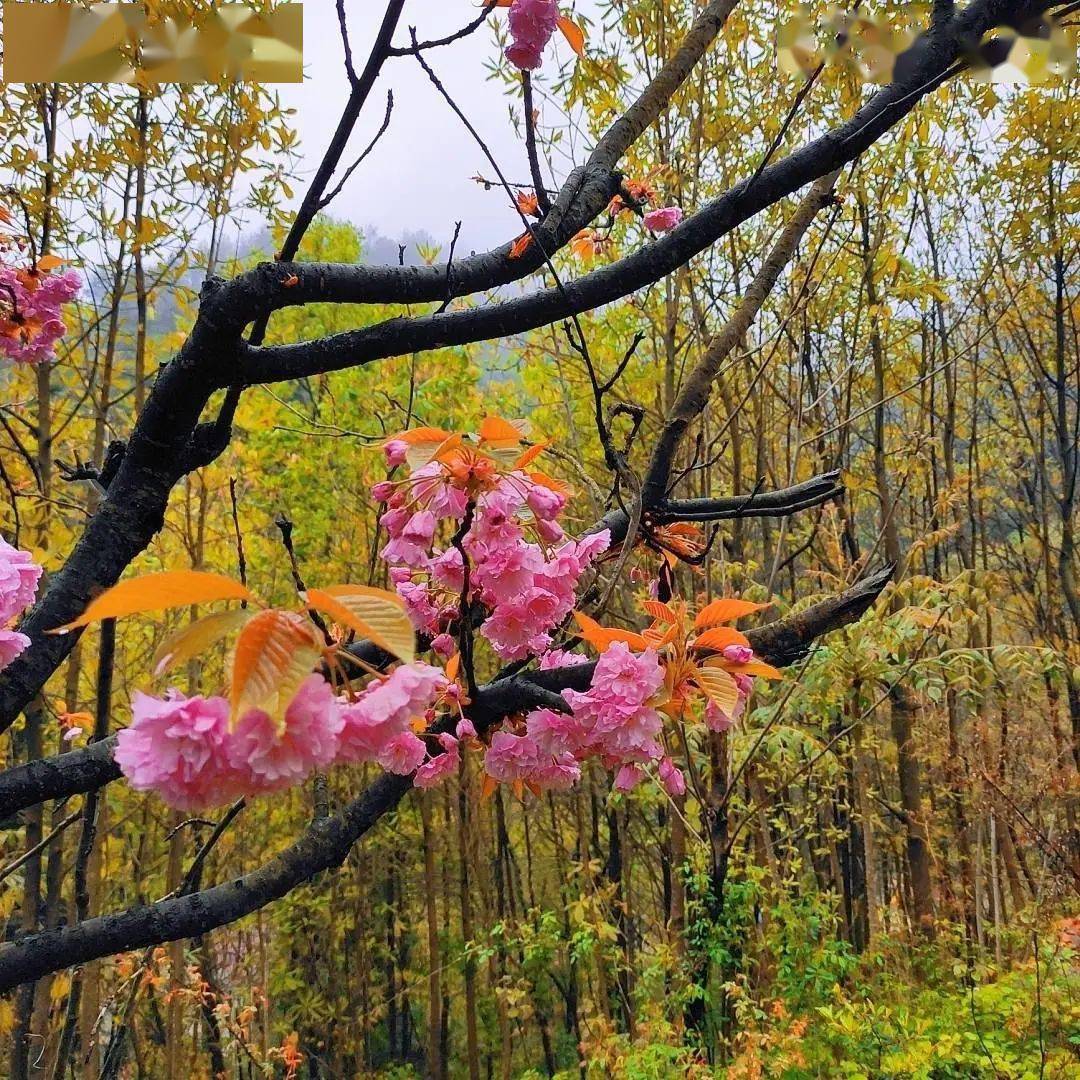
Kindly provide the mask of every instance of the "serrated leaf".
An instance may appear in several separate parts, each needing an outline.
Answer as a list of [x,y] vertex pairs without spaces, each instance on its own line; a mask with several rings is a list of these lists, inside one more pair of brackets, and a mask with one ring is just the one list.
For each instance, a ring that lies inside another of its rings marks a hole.
[[649,642],[640,634],[630,631],[604,627],[590,617],[580,612],[574,612],[574,617],[579,627],[579,636],[598,651],[603,652],[613,643],[618,642],[626,644],[632,649],[643,650],[649,647]]
[[322,611],[341,625],[351,628],[407,664],[415,659],[415,633],[404,603],[397,594],[372,587],[345,584],[329,587],[325,590],[309,589],[305,595],[308,605]]
[[284,723],[285,711],[299,687],[319,663],[321,652],[310,624],[297,613],[275,609],[255,613],[239,635],[234,653],[230,694],[231,712],[233,723],[245,711],[256,708],[266,712],[280,729]]
[[152,660],[154,675],[159,675],[194,658],[235,630],[239,629],[258,613],[254,610],[241,608],[217,612],[203,617],[173,633],[159,646]]
[[207,572],[187,570],[147,574],[122,582],[99,595],[76,620],[47,632],[59,635],[102,619],[162,610],[221,600],[234,599],[256,600],[253,594],[241,583],[224,576]]
[[645,612],[650,615],[653,619],[666,625],[672,624],[678,621],[675,613],[669,605],[657,600],[649,599],[642,602],[642,607]]
[[700,611],[697,616],[694,624],[696,629],[703,629],[734,620],[748,614],[762,610],[770,606],[769,604],[759,604],[739,599],[723,598],[713,601]]
[[519,446],[522,440],[522,430],[514,423],[493,415],[487,415],[482,422],[479,433],[480,441],[485,444],[492,444],[496,446],[504,446],[508,445]]
[[741,674],[769,679],[783,679],[783,673],[775,667],[760,660],[753,660],[743,664],[728,663],[727,670],[734,674]]
[[443,429],[431,427],[413,428],[393,438],[398,441],[402,441],[409,445],[431,444],[437,446],[448,439],[452,433]]
[[549,443],[545,442],[540,442],[526,448],[514,462],[513,465],[514,470],[521,470],[525,468],[540,456],[546,449]]
[[738,703],[739,695],[738,687],[733,677],[724,669],[717,667],[701,667],[695,672],[694,681],[716,706],[729,716],[733,715]]
[[693,648],[713,650],[719,652],[725,648],[732,645],[749,646],[749,642],[745,635],[732,627],[720,626],[706,631],[698,636],[693,643]]

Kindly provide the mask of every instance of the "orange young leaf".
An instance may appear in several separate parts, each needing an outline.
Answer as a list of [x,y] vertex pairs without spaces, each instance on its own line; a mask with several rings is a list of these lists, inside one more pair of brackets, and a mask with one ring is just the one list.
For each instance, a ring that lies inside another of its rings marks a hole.
[[173,633],[158,647],[152,662],[154,674],[159,675],[192,659],[233,631],[240,628],[256,614],[254,610],[239,608],[214,613],[203,617]]
[[36,269],[45,272],[49,272],[63,265],[64,260],[56,255],[48,254],[42,256],[37,260]]
[[426,443],[437,445],[442,443],[451,436],[451,432],[432,427],[421,427],[406,431],[394,437],[394,440],[402,441],[409,445],[416,445]]
[[[707,545],[705,534],[698,526],[688,523],[677,523],[658,527],[653,530],[653,537],[665,551],[666,556],[674,555],[686,559],[698,558],[705,552]],[[669,564],[674,566],[675,562],[668,557]]]
[[523,256],[533,243],[533,238],[531,232],[527,232],[516,238],[513,243],[508,254],[508,259],[517,259]]
[[439,445],[429,460],[438,461],[443,463],[447,462],[455,458],[464,445],[464,436],[458,433],[451,435]]
[[460,665],[460,653],[454,653],[449,659],[445,666],[445,675],[448,681],[455,682],[459,673]]
[[517,459],[513,464],[513,468],[515,471],[523,469],[539,457],[546,449],[549,443],[545,442],[541,442],[528,447]]
[[591,262],[595,257],[597,250],[596,236],[591,229],[586,228],[581,230],[572,237],[569,245],[572,253],[586,263]]
[[697,669],[694,674],[694,680],[711,701],[730,717],[738,705],[739,696],[738,687],[732,675],[720,667],[705,666]]
[[513,423],[493,415],[487,415],[482,422],[479,433],[479,437],[482,443],[491,443],[496,445],[515,444],[520,444],[522,437],[522,430]]
[[651,627],[643,631],[643,636],[650,646],[656,649],[661,649],[673,642],[680,636],[680,628],[678,623],[672,623],[662,632],[658,629]]
[[257,708],[267,713],[280,729],[283,725],[286,709],[300,686],[318,664],[321,653],[310,624],[301,616],[293,612],[273,609],[259,612],[246,624],[237,641],[233,662],[230,698],[233,723],[246,710]]
[[722,623],[729,622],[751,613],[762,610],[770,606],[769,604],[759,604],[738,599],[723,598],[714,600],[699,612],[694,623],[696,629],[704,629]]
[[749,641],[742,633],[732,627],[720,626],[706,631],[698,636],[693,643],[695,648],[713,650],[718,652],[731,645],[749,646]]
[[633,649],[642,650],[648,648],[649,643],[643,636],[634,632],[604,627],[590,617],[580,612],[574,612],[574,617],[580,627],[579,636],[598,651],[602,652],[615,642],[621,642]]
[[557,22],[558,27],[575,53],[579,56],[584,56],[585,46],[585,35],[581,28],[569,18],[564,16],[559,16]]
[[678,621],[677,617],[675,613],[668,604],[652,599],[643,601],[642,606],[645,612],[651,616],[655,620],[663,623],[669,625]]
[[499,783],[495,778],[488,774],[485,774],[479,798],[481,803],[488,800],[494,795]]
[[327,614],[335,621],[358,632],[405,663],[411,663],[415,655],[415,633],[404,603],[396,593],[365,586],[346,584],[321,589],[308,589],[305,599],[307,604]]
[[538,200],[535,193],[529,193],[519,190],[516,194],[516,204],[518,209],[522,214],[532,216],[539,216]]
[[561,480],[551,477],[540,471],[534,471],[528,474],[530,479],[535,483],[557,493],[567,497],[571,496],[572,490],[568,484]]
[[431,428],[417,430],[422,433],[424,437],[411,439],[406,436],[417,434],[413,431],[401,437],[407,443],[406,459],[410,469],[415,470],[438,458],[447,456],[461,447],[462,435]]
[[236,599],[257,600],[243,584],[224,576],[200,571],[185,570],[146,574],[123,582],[104,592],[93,601],[78,619],[47,632],[55,634],[65,633],[98,620],[167,609],[220,600]]

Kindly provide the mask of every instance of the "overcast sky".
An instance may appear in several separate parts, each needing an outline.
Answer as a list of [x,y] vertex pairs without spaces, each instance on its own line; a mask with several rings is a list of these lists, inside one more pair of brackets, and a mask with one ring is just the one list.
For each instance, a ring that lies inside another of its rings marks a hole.
[[[420,230],[447,247],[457,219],[463,222],[458,251],[481,250],[519,233],[519,220],[498,190],[486,191],[468,178],[476,173],[491,177],[493,172],[479,149],[413,59],[407,57],[388,61],[352,139],[348,162],[366,146],[383,120],[387,88],[393,90],[395,103],[390,130],[333,203],[331,213],[395,238]],[[302,175],[309,178],[328,143],[348,92],[334,0],[306,0],[304,7],[305,83],[278,87],[286,104],[298,110],[294,122],[302,141]],[[469,37],[427,56],[453,97],[478,128],[510,180],[524,180],[529,175],[523,147],[509,119],[509,101],[500,82],[487,81],[485,63],[498,53],[492,29],[485,25]],[[467,23],[479,10],[470,0],[408,0],[395,41],[407,45],[409,25],[416,25],[421,40],[452,33]],[[363,64],[381,21],[385,5],[377,0],[347,0],[351,45],[358,69]],[[560,38],[552,46],[557,61],[572,55]],[[500,10],[492,18],[506,18]]]

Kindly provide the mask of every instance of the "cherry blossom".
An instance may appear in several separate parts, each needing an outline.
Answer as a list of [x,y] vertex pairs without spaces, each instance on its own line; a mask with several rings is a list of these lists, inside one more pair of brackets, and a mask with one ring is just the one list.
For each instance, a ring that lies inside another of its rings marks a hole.
[[0,354],[17,363],[36,364],[52,359],[56,344],[67,331],[61,315],[61,307],[76,298],[82,283],[80,275],[72,270],[54,274],[37,268],[26,270],[0,265]]
[[428,789],[438,784],[457,771],[460,761],[460,745],[458,739],[447,733],[442,733],[437,738],[443,753],[432,757],[417,769],[414,778],[414,785],[419,788]]
[[297,784],[317,768],[325,768],[335,760],[344,723],[340,707],[329,684],[321,675],[313,674],[305,680],[286,710],[283,730],[279,732],[271,717],[261,710],[253,709],[241,716],[235,730],[226,742],[228,760],[238,782],[246,793],[258,793],[278,790]]
[[644,215],[644,226],[652,232],[666,232],[678,225],[683,220],[683,210],[677,205],[649,210]]
[[424,742],[411,731],[403,731],[391,738],[382,748],[377,759],[379,764],[389,772],[401,775],[407,775],[416,771],[424,760],[427,752]]
[[114,759],[129,782],[138,791],[154,790],[169,805],[182,810],[201,810],[227,801],[240,793],[238,778],[231,765],[226,745],[229,738],[229,703],[222,697],[188,697],[171,690],[163,700],[138,692],[134,694],[132,704],[132,724],[118,733]]
[[[421,663],[397,666],[388,676],[376,680],[353,701],[345,703],[341,710],[343,725],[339,739],[339,761],[353,762],[380,761],[389,744],[399,736],[409,731],[411,721],[424,715],[447,682],[440,669]],[[403,745],[399,743],[393,753],[400,754]],[[391,759],[398,763],[401,757],[395,756]]]
[[31,643],[29,637],[16,631],[4,629],[0,629],[0,672],[9,665],[28,648]]
[[[502,660],[518,660],[545,651],[551,642],[550,632],[572,612],[581,575],[610,545],[610,534],[603,530],[577,541],[567,541],[555,519],[567,505],[567,494],[544,476],[514,468],[502,473],[497,459],[454,447],[398,480],[377,483],[372,495],[388,507],[379,520],[389,538],[379,554],[390,564],[391,578],[417,629],[433,637],[438,652],[446,656],[451,640],[449,633],[460,613],[465,574],[463,555],[469,560],[470,602],[482,605],[488,613],[479,630]],[[470,512],[469,528],[455,543],[437,544],[441,524],[446,524],[446,535],[457,530]],[[391,439],[383,450],[397,443],[408,446],[403,439]]]
[[686,783],[682,773],[675,765],[671,758],[665,757],[661,762],[658,768],[658,777],[668,794],[673,797],[682,796],[686,790]]
[[26,635],[5,627],[33,601],[42,571],[42,567],[34,563],[30,553],[16,548],[0,537],[0,672],[8,666],[30,646],[30,640]]
[[557,0],[513,0],[509,12],[509,25],[512,41],[505,51],[508,60],[522,70],[534,70],[541,66],[543,52],[558,26],[559,13]]
[[15,548],[0,537],[0,624],[7,622],[30,604],[34,597],[42,571],[41,566],[34,564],[31,553]]

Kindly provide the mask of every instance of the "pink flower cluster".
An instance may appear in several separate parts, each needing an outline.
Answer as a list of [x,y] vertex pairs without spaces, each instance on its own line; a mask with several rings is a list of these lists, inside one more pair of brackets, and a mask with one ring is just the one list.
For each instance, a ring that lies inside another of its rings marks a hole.
[[[537,789],[566,790],[580,779],[582,761],[597,757],[606,768],[616,772],[615,789],[624,791],[633,788],[644,776],[643,765],[659,762],[658,776],[671,794],[685,791],[684,778],[658,742],[663,720],[651,703],[664,684],[664,670],[654,649],[635,654],[624,644],[616,643],[607,648],[598,661],[587,692],[565,691],[563,695],[572,709],[571,715],[540,708],[526,715],[523,733],[496,732],[484,760],[487,773],[500,782],[523,782]],[[554,666],[542,660],[541,667]]]
[[28,552],[15,548],[0,537],[0,670],[6,669],[30,644],[30,638],[7,627],[31,602],[34,598],[42,571]]
[[52,359],[55,346],[67,331],[61,315],[61,307],[76,298],[82,283],[80,275],[73,270],[56,273],[34,270],[22,270],[0,264],[0,354],[17,363],[36,364]]
[[[460,544],[469,562],[469,601],[481,604],[489,614],[479,630],[502,660],[515,660],[542,653],[551,643],[550,632],[573,611],[576,587],[584,570],[611,544],[606,530],[575,541],[567,540],[556,519],[566,504],[566,496],[518,471],[492,479],[493,486],[477,495],[471,525]],[[458,617],[465,577],[461,551],[455,546],[435,547],[436,533],[441,522],[461,523],[469,507],[465,491],[452,484],[437,461],[413,471],[404,482],[375,484],[372,496],[388,505],[380,520],[390,538],[380,554],[391,566],[390,576],[416,627],[432,636],[437,651],[452,651],[453,643],[447,633]],[[398,463],[398,450],[391,441],[386,448],[389,463]],[[527,539],[527,527],[537,542]]]
[[524,70],[533,70],[542,66],[542,54],[557,27],[559,15],[557,0],[513,0],[509,12],[509,26],[512,40],[505,50],[506,58],[518,68]]
[[643,219],[645,227],[652,232],[657,233],[670,231],[683,220],[683,211],[678,205],[651,209],[645,213]]
[[[170,805],[182,810],[198,810],[247,796],[276,791],[296,785],[313,772],[335,764],[375,761],[388,771],[403,775],[416,772],[415,785],[428,788],[456,770],[459,758],[458,738],[445,733],[437,736],[438,748],[429,758],[427,742],[412,731],[412,721],[429,714],[436,697],[447,685],[440,670],[417,662],[401,666],[375,681],[352,701],[339,699],[323,676],[313,673],[301,686],[286,710],[283,730],[279,731],[267,713],[255,709],[242,714],[233,730],[229,724],[229,705],[225,697],[188,697],[171,690],[163,700],[136,692],[132,704],[133,724],[118,733],[114,759],[135,789],[156,792]],[[466,720],[458,728],[458,735],[476,734]]]

